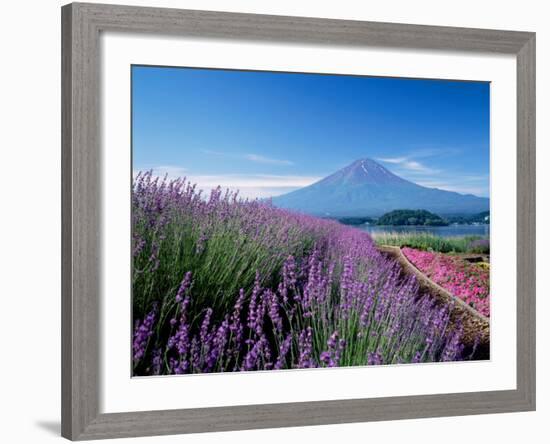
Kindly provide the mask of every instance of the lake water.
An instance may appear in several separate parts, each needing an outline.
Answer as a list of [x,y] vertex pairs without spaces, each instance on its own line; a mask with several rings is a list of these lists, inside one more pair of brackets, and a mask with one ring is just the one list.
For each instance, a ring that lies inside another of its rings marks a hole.
[[456,236],[468,236],[472,235],[483,236],[489,236],[490,230],[490,225],[460,225],[438,226],[391,226],[364,225],[357,227],[371,233],[398,232],[423,232],[443,237]]

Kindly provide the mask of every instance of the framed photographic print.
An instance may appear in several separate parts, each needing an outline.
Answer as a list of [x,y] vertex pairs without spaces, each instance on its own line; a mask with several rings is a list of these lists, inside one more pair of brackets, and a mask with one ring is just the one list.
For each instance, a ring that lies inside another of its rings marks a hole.
[[535,406],[535,35],[530,33],[76,3],[63,7],[63,149],[62,435],[73,440],[534,410]]

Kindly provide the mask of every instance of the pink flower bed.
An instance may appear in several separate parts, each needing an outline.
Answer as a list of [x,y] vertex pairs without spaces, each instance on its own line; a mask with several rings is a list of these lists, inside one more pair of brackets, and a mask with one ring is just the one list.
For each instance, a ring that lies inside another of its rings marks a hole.
[[489,317],[490,312],[489,285],[489,271],[478,266],[464,261],[459,258],[439,253],[427,252],[405,247],[401,250],[409,261],[433,281],[441,286],[457,297],[461,299],[483,315]]

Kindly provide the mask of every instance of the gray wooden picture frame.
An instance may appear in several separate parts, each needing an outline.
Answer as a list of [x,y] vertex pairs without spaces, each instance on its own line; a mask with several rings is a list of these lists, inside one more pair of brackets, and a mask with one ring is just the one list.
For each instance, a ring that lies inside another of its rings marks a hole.
[[[312,425],[535,410],[535,33],[277,16],[74,3],[62,7],[62,436],[74,440]],[[410,48],[510,54],[517,58],[517,386],[515,390],[275,404],[119,413],[99,413],[100,256],[100,195],[102,163],[100,156],[100,104],[99,99],[100,55],[99,34],[105,31],[163,34],[231,39],[309,43],[337,46]]]

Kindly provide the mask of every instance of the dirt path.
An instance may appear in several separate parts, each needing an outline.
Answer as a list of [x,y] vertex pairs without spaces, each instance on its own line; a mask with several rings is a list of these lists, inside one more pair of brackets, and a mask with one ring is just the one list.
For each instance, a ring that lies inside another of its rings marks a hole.
[[379,250],[397,260],[402,267],[404,273],[416,275],[421,291],[431,294],[438,304],[445,305],[452,303],[453,307],[451,317],[453,322],[461,321],[464,327],[464,335],[463,342],[468,347],[472,347],[476,339],[479,338],[478,351],[475,356],[480,359],[489,357],[490,333],[490,320],[478,312],[463,301],[453,295],[445,289],[431,280],[419,270],[404,256],[399,247],[387,246],[378,246]]

